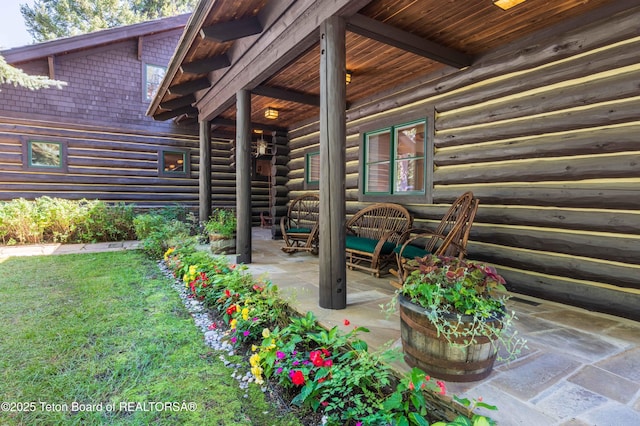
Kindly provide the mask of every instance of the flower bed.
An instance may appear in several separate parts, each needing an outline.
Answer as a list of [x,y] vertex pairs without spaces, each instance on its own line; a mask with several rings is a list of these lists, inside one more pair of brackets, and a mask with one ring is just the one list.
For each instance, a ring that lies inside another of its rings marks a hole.
[[[277,390],[288,403],[314,424],[345,425],[364,425],[411,424],[440,426],[448,424],[481,426],[493,423],[489,418],[471,413],[474,407],[496,408],[481,402],[447,397],[445,383],[432,379],[416,367],[405,377],[398,378],[387,362],[401,355],[394,351],[369,352],[366,342],[357,336],[368,331],[365,327],[355,327],[348,333],[341,333],[337,327],[328,330],[320,326],[311,312],[304,315],[297,315],[280,297],[277,286],[265,279],[254,279],[246,270],[246,266],[230,264],[225,257],[213,257],[206,253],[186,247],[171,248],[165,253],[163,265],[176,279],[186,303],[195,314],[196,322],[203,330],[207,342],[222,353],[245,355],[242,363],[228,361],[241,386],[258,385],[266,392]],[[209,312],[218,319],[207,320]],[[450,424],[440,419],[454,420]]]

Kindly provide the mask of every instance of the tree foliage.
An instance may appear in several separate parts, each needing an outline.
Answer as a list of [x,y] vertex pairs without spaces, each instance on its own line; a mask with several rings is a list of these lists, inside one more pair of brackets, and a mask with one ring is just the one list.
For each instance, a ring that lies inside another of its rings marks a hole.
[[36,0],[32,6],[21,4],[20,9],[29,33],[38,42],[82,34],[94,31],[156,19],[188,12],[192,10],[196,0]]
[[26,74],[20,69],[14,67],[8,64],[3,56],[0,55],[0,86],[7,83],[16,86],[21,86],[33,90],[44,88],[48,88],[53,86],[60,89],[67,84],[66,82],[50,79],[45,76],[34,76]]

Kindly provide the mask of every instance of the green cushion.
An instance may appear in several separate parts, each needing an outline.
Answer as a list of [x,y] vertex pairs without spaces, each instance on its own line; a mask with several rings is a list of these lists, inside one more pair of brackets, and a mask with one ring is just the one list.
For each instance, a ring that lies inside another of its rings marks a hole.
[[[426,250],[413,245],[409,244],[404,249],[402,253],[402,258],[413,259],[416,257],[423,257],[430,253]],[[402,249],[402,245],[398,245],[394,250],[395,253],[400,254],[400,250]]]
[[[377,244],[379,240],[372,239],[363,237],[351,236],[346,236],[346,248],[360,251],[364,252],[373,253]],[[383,254],[389,254],[393,251],[396,246],[393,242],[384,242],[381,252]]]
[[311,229],[307,228],[289,228],[291,229],[287,230],[287,233],[310,233],[311,231]]

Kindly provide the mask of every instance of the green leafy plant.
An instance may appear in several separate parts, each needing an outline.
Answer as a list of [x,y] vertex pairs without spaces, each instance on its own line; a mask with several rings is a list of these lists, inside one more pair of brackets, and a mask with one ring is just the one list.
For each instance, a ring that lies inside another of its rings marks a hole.
[[424,313],[433,326],[452,344],[459,345],[462,340],[467,345],[475,344],[479,336],[491,338],[507,350],[508,358],[516,356],[527,342],[517,336],[517,331],[510,331],[516,313],[506,311],[507,296],[504,279],[493,267],[483,263],[451,257],[428,255],[422,258],[417,258],[407,263],[416,268],[406,278],[401,288],[397,290],[395,296],[386,306],[387,311],[395,311],[397,298],[401,295],[424,309]]
[[[345,334],[337,326],[328,329],[320,325],[312,312],[302,315],[297,314],[280,298],[277,286],[262,277],[254,278],[244,265],[230,264],[227,258],[195,250],[195,246],[186,247],[181,243],[163,253],[165,264],[177,278],[183,282],[191,298],[200,300],[222,320],[213,324],[209,329],[222,328],[226,340],[234,349],[235,353],[245,352],[248,362],[246,375],[263,389],[278,389],[292,405],[300,407],[301,413],[315,413],[322,416],[322,424],[359,426],[376,425],[428,425],[439,420],[430,409],[432,399],[446,392],[445,383],[429,377],[419,369],[414,369],[409,376],[398,378],[391,368],[391,363],[402,356],[397,350],[386,348],[372,353],[358,334],[368,332],[365,327],[354,327]],[[492,424],[487,417],[461,414],[452,424],[479,426]],[[461,404],[459,413],[465,412]],[[346,319],[344,326],[351,325]]]
[[208,220],[204,224],[205,231],[210,234],[219,234],[225,238],[232,238],[236,231],[237,221],[234,210],[220,208],[214,210]]

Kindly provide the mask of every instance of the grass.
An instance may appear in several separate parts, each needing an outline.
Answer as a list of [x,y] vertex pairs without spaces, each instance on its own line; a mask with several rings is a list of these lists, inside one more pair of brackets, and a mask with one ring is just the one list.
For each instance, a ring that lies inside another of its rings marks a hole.
[[[0,400],[11,403],[16,411],[0,410],[0,424],[131,425],[163,424],[252,425],[297,425],[299,421],[280,414],[268,403],[260,390],[252,385],[247,399],[215,352],[204,344],[203,338],[168,279],[162,275],[156,265],[134,250],[108,253],[12,258],[0,263]],[[197,408],[190,410],[187,403],[195,403]]]

